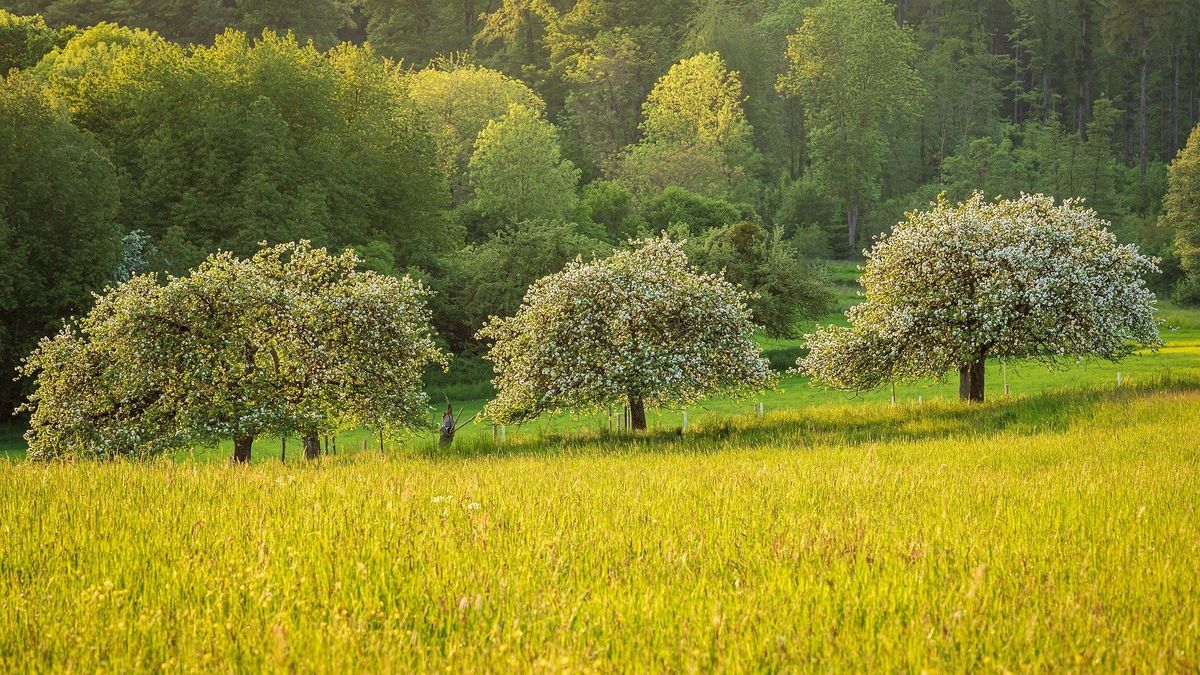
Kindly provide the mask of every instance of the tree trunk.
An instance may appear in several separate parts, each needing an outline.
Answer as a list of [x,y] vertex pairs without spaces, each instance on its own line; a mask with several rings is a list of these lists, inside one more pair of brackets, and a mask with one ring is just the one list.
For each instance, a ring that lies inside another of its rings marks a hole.
[[252,444],[254,439],[253,436],[239,436],[234,438],[234,451],[232,459],[232,463],[249,463],[251,459]]
[[448,406],[443,416],[440,428],[440,435],[439,444],[442,446],[448,446],[452,444],[456,432],[455,425],[455,419],[453,413],[452,407],[448,402]]
[[1092,106],[1091,97],[1092,47],[1092,38],[1094,30],[1090,24],[1090,13],[1091,3],[1087,0],[1080,0],[1076,5],[1081,18],[1081,42],[1079,60],[1080,98],[1077,106],[1078,112],[1077,131],[1082,141],[1087,141],[1087,136],[1086,128]]
[[846,211],[848,228],[848,241],[850,249],[850,256],[854,255],[857,242],[857,230],[858,224],[860,203],[857,197],[853,202],[847,205]]
[[630,394],[629,397],[630,423],[631,430],[644,430],[647,428],[644,402],[641,397]]
[[960,385],[959,390],[960,401],[984,402],[985,362],[984,358],[980,357],[970,362],[960,365],[959,370]]
[[1180,69],[1181,51],[1177,41],[1173,48],[1173,58],[1174,62],[1173,73],[1172,98],[1170,121],[1170,145],[1167,157],[1169,161],[1173,159],[1179,149],[1180,137],[1179,131],[1180,123]]
[[1148,69],[1148,46],[1143,42],[1141,55],[1139,110],[1139,173],[1141,178],[1145,179],[1147,168],[1147,91]]
[[311,460],[319,458],[321,449],[319,436],[315,433],[307,433],[302,437],[302,442],[304,450],[304,455],[306,459]]

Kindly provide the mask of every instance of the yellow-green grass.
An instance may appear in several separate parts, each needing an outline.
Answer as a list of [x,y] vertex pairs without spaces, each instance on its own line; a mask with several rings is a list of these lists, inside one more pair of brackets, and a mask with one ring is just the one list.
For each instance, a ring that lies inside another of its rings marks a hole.
[[1194,671],[1200,667],[1200,456],[1200,382],[1175,380],[1123,387],[1094,387],[967,406],[952,402],[826,406],[697,424],[684,438],[664,430],[637,439],[569,437],[517,440],[498,454],[485,443],[465,443],[449,454],[344,455],[305,465],[173,462],[47,465],[0,462],[0,672],[71,670],[78,672],[320,670],[351,672],[586,670],[645,672],[653,670],[1054,671]]

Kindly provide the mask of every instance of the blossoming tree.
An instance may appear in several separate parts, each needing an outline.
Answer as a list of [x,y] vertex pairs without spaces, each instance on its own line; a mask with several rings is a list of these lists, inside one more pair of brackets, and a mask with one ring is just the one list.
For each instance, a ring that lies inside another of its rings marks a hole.
[[245,260],[227,253],[215,254],[184,277],[138,276],[104,293],[88,315],[42,342],[25,363],[24,373],[37,378],[27,409],[32,412],[28,438],[31,457],[148,455],[219,438],[234,438],[234,461],[247,462],[255,435],[296,432],[305,438],[306,454],[313,455],[319,432],[351,424],[403,427],[422,425],[427,409],[421,379],[425,366],[446,361],[432,340],[425,289],[415,281],[356,271],[357,260],[351,252],[333,256],[304,242],[264,248]]
[[985,357],[1031,359],[1054,367],[1091,357],[1116,361],[1139,349],[1161,346],[1155,314],[1155,299],[1142,277],[1157,270],[1156,263],[1131,245],[1119,245],[1104,221],[1073,199],[1059,202],[1041,195],[1023,195],[1019,199],[987,201],[978,192],[962,204],[952,205],[943,199],[925,211],[911,213],[867,252],[861,278],[866,300],[847,311],[848,327],[828,326],[806,336],[810,353],[798,361],[799,370],[826,386],[848,390],[868,390],[888,381],[943,376],[949,370],[959,370],[961,399],[983,401]]
[[495,341],[487,356],[494,364],[496,396],[485,409],[486,415],[499,422],[524,421],[554,409],[597,410],[627,402],[634,429],[646,429],[645,407],[690,403],[712,393],[745,393],[772,385],[775,377],[751,337],[755,329],[742,292],[718,275],[703,275],[692,270],[680,245],[665,238],[633,242],[634,247],[593,263],[576,260],[559,273],[542,278],[530,287],[518,312],[510,318],[492,318],[478,336]]

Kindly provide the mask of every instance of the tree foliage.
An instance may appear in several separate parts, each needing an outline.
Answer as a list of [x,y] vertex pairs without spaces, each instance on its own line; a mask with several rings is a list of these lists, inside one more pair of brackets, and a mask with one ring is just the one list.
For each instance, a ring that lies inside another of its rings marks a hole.
[[1194,301],[1200,298],[1200,125],[1190,135],[1186,145],[1171,164],[1169,174],[1169,187],[1164,200],[1164,212],[1162,216],[1162,225],[1174,233],[1177,253],[1182,267],[1187,275],[1186,285],[1180,290],[1183,299]]
[[108,282],[117,267],[122,249],[121,231],[117,223],[119,197],[116,173],[99,144],[88,133],[75,129],[30,77],[14,72],[8,79],[0,78],[0,411],[9,411],[16,405],[22,387],[13,381],[14,369],[39,338],[54,331],[63,318],[86,310],[91,301],[90,292]]
[[702,53],[676,63],[654,86],[643,105],[642,142],[626,150],[612,168],[614,178],[625,185],[641,201],[668,187],[676,186],[713,197],[746,197],[748,193],[748,166],[753,163],[755,154],[750,142],[751,131],[742,106],[745,100],[737,73],[729,72],[719,54]]
[[983,358],[1032,359],[1055,367],[1089,357],[1118,361],[1139,348],[1160,346],[1154,296],[1143,277],[1157,270],[1154,261],[1140,254],[1134,245],[1119,245],[1103,220],[1071,199],[1059,203],[1040,195],[988,202],[978,193],[956,206],[942,200],[926,211],[914,212],[869,250],[861,278],[865,299],[847,312],[849,327],[829,326],[805,337],[811,353],[799,361],[799,369],[821,383],[838,389],[868,390],[888,381],[943,376],[948,369],[960,369],[960,393],[973,400],[983,400]]
[[576,207],[579,171],[570,161],[562,158],[557,129],[541,118],[536,110],[515,103],[501,119],[492,121],[481,131],[468,166],[469,177],[473,188],[472,204],[481,211],[499,215],[511,223],[532,219],[567,220]]
[[489,123],[506,115],[511,105],[518,104],[537,111],[544,111],[544,102],[527,85],[498,71],[453,58],[436,59],[429,67],[409,73],[405,78],[409,94],[415,104],[428,120],[429,130],[437,144],[440,164],[455,190],[455,195],[459,202],[465,199],[469,188],[465,180],[465,172],[479,134]]
[[755,329],[743,293],[718,275],[705,275],[693,271],[681,246],[665,238],[644,240],[601,261],[570,263],[564,270],[533,283],[515,316],[491,319],[479,335],[494,342],[487,356],[494,363],[496,396],[484,410],[490,418],[502,422],[525,421],[551,409],[598,410],[628,402],[634,413],[634,426],[645,428],[644,406],[682,405],[715,393],[744,393],[772,385],[774,377],[751,337]]
[[440,313],[439,331],[457,351],[469,346],[474,335],[492,315],[510,316],[517,311],[527,288],[539,278],[558,272],[569,262],[581,257],[588,259],[611,252],[611,246],[604,241],[590,236],[574,224],[560,221],[530,220],[508,226],[484,242],[470,245],[446,259],[436,287],[443,302],[447,305]]
[[43,56],[66,42],[74,34],[74,29],[58,30],[47,25],[42,15],[18,16],[0,8],[0,76],[6,75],[10,70],[30,68],[39,62]]
[[446,361],[433,342],[426,302],[428,292],[417,282],[355,270],[359,260],[350,252],[336,256],[302,243],[266,247],[245,260],[228,253],[215,254],[187,275],[162,279],[153,274],[136,276],[101,295],[90,313],[43,341],[25,363],[22,372],[36,380],[27,408],[32,414],[27,440],[33,458],[147,456],[232,436],[235,442],[235,459],[247,462],[253,437],[266,433],[292,433],[311,438],[320,432],[366,424],[396,429],[423,425],[428,411],[420,380],[427,365]]
[[721,274],[729,281],[749,293],[747,303],[757,324],[762,325],[767,334],[776,337],[794,337],[802,320],[819,317],[831,309],[833,297],[832,290],[822,273],[783,238],[783,231],[780,227],[770,230],[753,221],[742,221],[710,230],[692,242],[690,257],[699,269]]
[[239,32],[220,35],[213,46],[184,51],[146,33],[103,25],[87,30],[39,64],[38,71],[72,111],[77,124],[97,134],[126,178],[122,226],[151,234],[162,257],[156,267],[182,271],[218,248],[248,254],[263,240],[276,242],[303,239],[340,247],[386,241],[401,266],[427,262],[462,238],[445,227],[446,183],[438,170],[435,148],[422,119],[392,68],[367,48],[344,45],[325,53],[269,32],[253,42]]
[[881,0],[827,0],[805,12],[804,24],[789,38],[787,53],[792,67],[779,81],[781,91],[798,96],[803,103],[815,169],[842,201],[848,226],[848,242],[852,248],[857,242],[858,216],[880,196],[880,183],[890,145],[888,132],[897,123],[918,114],[922,85],[914,66],[919,51],[910,33],[896,24],[891,7]]

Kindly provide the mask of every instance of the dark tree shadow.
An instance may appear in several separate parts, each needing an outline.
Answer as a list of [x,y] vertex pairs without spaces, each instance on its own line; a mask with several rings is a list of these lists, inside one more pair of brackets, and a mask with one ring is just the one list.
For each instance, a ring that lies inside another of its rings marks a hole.
[[1180,392],[1200,392],[1200,379],[1162,379],[1119,387],[1068,388],[1035,395],[996,400],[980,404],[941,401],[922,404],[900,404],[827,405],[778,411],[761,418],[750,416],[731,416],[695,425],[684,434],[680,428],[654,429],[634,436],[600,431],[536,435],[498,445],[484,438],[462,441],[450,448],[421,450],[418,454],[431,460],[451,460],[487,456],[527,456],[666,452],[707,453],[738,446],[770,445],[802,448],[820,445],[861,445],[873,443],[931,440],[957,436],[986,436],[1004,432],[1028,435],[1065,430],[1093,419],[1100,408],[1114,404],[1126,406],[1161,393]]

